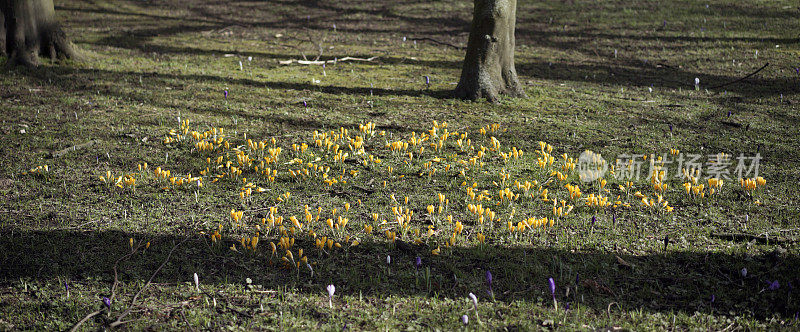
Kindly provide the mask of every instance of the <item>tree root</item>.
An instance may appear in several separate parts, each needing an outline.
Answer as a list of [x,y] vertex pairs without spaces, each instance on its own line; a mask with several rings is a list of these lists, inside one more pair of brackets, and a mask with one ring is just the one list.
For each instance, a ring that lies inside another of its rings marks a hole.
[[65,33],[58,27],[52,27],[49,31],[43,32],[39,39],[38,45],[31,45],[29,46],[17,44],[18,48],[13,50],[9,50],[9,65],[20,65],[28,67],[34,67],[40,65],[39,56],[47,57],[52,61],[68,59],[79,59],[78,55],[67,38]]

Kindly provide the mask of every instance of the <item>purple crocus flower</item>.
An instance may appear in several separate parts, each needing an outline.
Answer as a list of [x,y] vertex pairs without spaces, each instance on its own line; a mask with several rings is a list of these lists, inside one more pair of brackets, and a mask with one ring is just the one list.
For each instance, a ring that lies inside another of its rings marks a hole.
[[729,117],[733,114],[732,113],[729,109],[727,116]]
[[569,310],[570,308],[570,304],[568,301],[565,305],[565,310]]
[[673,130],[673,126],[674,125],[670,124],[669,125],[670,132],[674,131]]
[[591,219],[592,225],[593,227],[596,222],[596,220],[597,220],[595,215],[593,215]]
[[428,85],[430,85],[430,81],[429,76],[424,76],[425,80],[425,84]]
[[227,89],[225,90],[224,91],[224,98],[227,99],[228,97],[228,95],[229,93]]
[[768,289],[771,290],[776,290],[780,288],[780,284],[779,284],[778,280],[771,281],[773,282],[767,281],[768,285],[769,283]]
[[462,315],[461,320],[462,322],[465,326],[468,325],[469,321],[469,317],[466,315]]
[[112,300],[107,297],[103,297],[102,299],[103,303],[106,307],[110,309],[111,308]]
[[555,310],[558,310],[557,303],[555,295],[555,283],[553,278],[552,277],[548,279],[549,285],[554,305]]
[[713,293],[711,296],[711,300],[710,300],[712,304],[715,302],[715,296]]
[[303,102],[304,107],[307,107],[307,103],[304,99]]
[[745,278],[746,277],[748,272],[746,268],[742,268],[740,273],[743,278]]
[[493,296],[493,288],[492,290],[493,277],[490,271],[488,269],[485,274],[486,284],[487,282],[488,288],[488,292],[490,296]]
[[421,257],[417,256],[415,260],[415,268],[418,269],[420,268],[422,264],[422,260]]

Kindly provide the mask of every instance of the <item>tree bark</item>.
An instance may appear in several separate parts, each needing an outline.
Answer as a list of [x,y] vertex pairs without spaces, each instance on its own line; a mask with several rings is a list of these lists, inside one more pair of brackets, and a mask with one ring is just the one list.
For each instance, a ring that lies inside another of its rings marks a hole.
[[29,66],[35,66],[39,64],[38,56],[44,56],[52,59],[75,58],[76,54],[71,44],[55,19],[53,0],[0,0],[0,11],[3,17],[3,28],[0,32],[4,32],[0,39],[4,39],[4,51],[8,56],[10,64],[19,64]]
[[514,97],[526,97],[518,79],[514,64],[516,4],[516,0],[474,0],[474,11],[467,49],[460,80],[454,92],[457,97],[464,99],[476,100],[484,97],[491,102],[497,102],[499,95],[506,95]]
[[4,15],[3,16],[2,6],[0,6],[0,56],[5,56],[6,54],[6,33]]

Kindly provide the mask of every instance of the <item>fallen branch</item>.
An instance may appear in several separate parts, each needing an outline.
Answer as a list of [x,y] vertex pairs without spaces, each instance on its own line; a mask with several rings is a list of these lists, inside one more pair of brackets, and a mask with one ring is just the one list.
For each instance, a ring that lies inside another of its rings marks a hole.
[[73,146],[62,150],[52,152],[52,157],[58,158],[66,154],[71,151],[77,151],[77,150],[89,147],[95,144],[101,142],[98,140],[92,140],[85,143],[76,145]]
[[765,68],[769,65],[769,63],[765,63],[764,65],[755,71],[745,76],[735,80],[722,84],[714,86],[707,88],[708,89],[714,89],[730,85],[744,80],[756,74]]
[[308,36],[308,42],[315,46],[317,48],[318,52],[317,56],[315,57],[314,61],[318,61],[321,57],[322,56],[324,51],[324,47],[322,45],[326,38],[326,36],[322,36],[322,41],[318,42],[315,41],[311,33],[310,29],[306,28],[306,32]]
[[181,307],[180,312],[180,314],[184,322],[191,331],[195,331],[195,329],[194,329],[186,318],[185,314],[184,313],[183,307]]
[[127,259],[133,255],[138,252],[138,250],[142,247],[143,243],[141,240],[138,246],[130,251],[131,252],[123,256],[116,261],[113,267],[114,279],[111,289],[111,293],[109,298],[113,304],[116,293],[116,289],[119,281],[118,276],[118,267],[120,262]]
[[148,280],[146,284],[135,294],[131,301],[129,308],[124,311],[116,320],[109,325],[109,327],[114,328],[116,327],[132,321],[133,320],[123,321],[121,320],[131,313],[132,309],[141,293],[150,285],[155,277],[160,271],[169,261],[171,257],[174,252],[178,247],[189,239],[188,235],[184,240],[174,245],[163,262],[155,271]]
[[[234,313],[246,318],[253,318],[253,316],[249,314],[245,313],[242,312],[234,308],[232,303],[227,299],[224,297],[220,297],[220,301],[221,299],[226,305],[223,309],[227,309]],[[216,298],[206,291],[201,289],[201,293],[212,299],[213,302],[214,300],[214,305],[216,308]],[[216,310],[220,310],[223,308],[219,308]]]
[[289,65],[295,63],[305,65],[312,65],[335,64],[338,62],[356,61],[365,62],[371,62],[378,58],[377,55],[369,58],[365,58],[345,57],[340,59],[326,60],[295,60],[297,59],[285,60],[279,61],[279,64],[284,65]]
[[421,37],[417,38],[411,38],[412,41],[429,41],[434,43],[451,47],[455,49],[460,50],[466,49],[466,47],[463,47],[448,43],[440,41],[427,37]]
[[[144,245],[142,241],[141,243],[131,250],[131,252],[123,256],[115,261],[113,268],[114,276],[114,280],[111,289],[111,294],[109,298],[113,304],[115,294],[118,283],[118,266],[120,262],[127,259],[133,255]],[[103,309],[101,309],[88,314],[77,323],[70,329],[70,332],[77,331],[80,326],[93,317],[103,312]]]
[[87,315],[77,323],[70,329],[70,332],[72,332],[77,331],[80,326],[87,321],[93,317],[101,313],[103,311],[101,310],[97,310]]
[[725,240],[734,241],[748,241],[746,242],[754,241],[758,243],[765,244],[771,242],[774,244],[779,243],[787,242],[791,242],[786,239],[777,237],[773,237],[761,236],[743,233],[712,233],[711,236],[717,238]]

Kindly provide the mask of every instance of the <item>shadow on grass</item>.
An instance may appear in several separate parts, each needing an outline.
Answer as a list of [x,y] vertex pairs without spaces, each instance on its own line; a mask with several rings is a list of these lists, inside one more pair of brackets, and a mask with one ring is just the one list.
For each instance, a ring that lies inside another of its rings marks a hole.
[[[432,256],[429,248],[410,246],[391,246],[369,240],[368,236],[360,246],[334,250],[330,256],[317,249],[307,240],[299,240],[293,249],[304,248],[315,269],[313,280],[305,266],[298,273],[283,266],[279,257],[270,256],[269,241],[262,239],[256,253],[234,252],[227,248],[237,242],[226,239],[215,245],[204,238],[193,238],[177,248],[171,259],[154,279],[156,283],[187,283],[197,272],[204,284],[243,283],[247,277],[268,289],[276,289],[284,286],[295,287],[300,293],[320,294],[326,284],[336,284],[337,294],[377,296],[391,295],[465,297],[470,291],[486,299],[485,271],[490,269],[494,277],[493,291],[498,301],[511,302],[524,299],[546,306],[551,302],[546,278],[553,277],[557,283],[556,297],[561,303],[581,300],[581,304],[604,313],[613,302],[623,310],[644,310],[652,312],[718,313],[759,317],[792,317],[800,308],[794,288],[800,281],[800,257],[795,253],[773,253],[765,255],[735,255],[701,251],[671,251],[636,256],[606,252],[572,252],[540,246],[502,247],[489,244],[484,247],[458,247],[450,249],[440,256]],[[124,233],[117,231],[13,231],[6,229],[0,239],[0,284],[9,285],[22,279],[45,280],[66,279],[79,288],[83,280],[94,279],[112,285],[114,262],[132,251],[128,239],[133,237],[138,245],[149,241],[151,246],[119,264],[120,282],[146,281],[164,260],[175,244],[183,240],[181,236]],[[422,257],[422,266],[418,275],[413,263],[415,256]],[[781,287],[770,291],[769,286],[775,279]],[[390,272],[386,264],[386,255],[393,257]],[[428,287],[423,276],[428,270],[430,274]],[[742,267],[750,271],[744,279],[741,274]],[[577,295],[574,287],[579,273],[580,278]],[[542,234],[542,242],[550,236]]]
[[[522,73],[542,79],[562,80],[629,87],[647,87],[694,90],[694,79],[699,78],[702,83],[701,88],[721,85],[735,81],[745,76],[719,75],[683,69],[663,64],[638,62],[619,65],[605,64],[573,64],[542,61],[538,62],[523,62],[517,65],[517,70]],[[713,89],[717,93],[733,92],[747,98],[759,98],[800,92],[800,86],[797,79],[791,77],[771,78],[762,78],[757,74],[746,79],[736,83]],[[780,69],[766,67],[764,72]],[[759,68],[759,65],[753,67],[751,72]]]
[[[98,82],[117,82],[121,80],[133,82],[138,81],[141,77],[161,81],[174,80],[186,84],[207,83],[211,82],[225,84],[232,87],[239,86],[254,88],[267,88],[281,90],[310,91],[336,95],[377,96],[396,96],[429,97],[439,99],[445,99],[453,97],[452,90],[429,90],[421,88],[415,89],[404,88],[392,89],[362,86],[358,87],[340,86],[293,82],[286,82],[244,78],[229,77],[203,74],[183,74],[152,72],[124,71],[117,71],[101,69],[83,68],[59,67],[43,69],[35,68],[31,69],[21,68],[28,74],[48,84],[61,84],[63,89],[67,90],[76,88],[76,84],[92,85]],[[52,75],[53,71],[59,75],[70,75],[70,79],[54,81]],[[105,91],[105,93],[113,93],[113,91]],[[128,94],[120,97],[130,97]]]
[[[533,77],[541,79],[563,80],[606,85],[671,88],[694,89],[694,79],[699,77],[702,87],[722,85],[742,78],[745,75],[722,75],[684,69],[671,64],[630,60],[605,64],[599,63],[530,62],[518,61],[516,70],[524,77]],[[283,60],[297,58],[285,54],[251,51],[240,51],[205,49],[194,47],[160,45],[149,43],[149,37],[122,38],[110,37],[93,43],[97,45],[109,45],[142,51],[146,53],[153,52],[164,54],[182,54],[206,56],[220,56],[231,53],[244,57],[251,56],[264,59]],[[800,88],[795,77],[763,78],[756,75],[740,82],[714,89],[718,92],[731,92],[740,94],[745,97],[757,98],[783,94],[800,93]],[[384,55],[374,62],[360,62],[359,65],[397,65],[401,64],[424,67],[432,69],[460,69],[461,61],[413,59]],[[328,87],[321,92],[336,94],[369,94],[370,88],[344,88]],[[164,33],[168,34],[188,32],[196,31],[196,28],[169,28],[149,30],[141,36],[159,36]],[[399,90],[383,91],[379,89],[371,89],[377,95],[396,94],[414,96],[419,94],[419,90]],[[302,89],[316,86],[308,85],[298,86],[291,83],[265,82],[266,86],[274,88]],[[453,98],[452,94],[448,92],[435,92],[429,95],[438,98]],[[558,49],[569,50],[581,50],[581,46],[563,46]],[[558,46],[557,42],[543,42],[541,46],[546,47]],[[774,67],[766,67],[760,75],[779,69]],[[763,63],[756,63],[750,72],[760,67]],[[328,55],[322,60],[333,60],[333,56]],[[367,58],[372,55],[349,55]]]
[[[294,30],[301,35],[307,28],[316,31],[328,31],[334,23],[338,23],[341,34],[371,34],[390,33],[444,37],[468,31],[470,7],[459,8],[459,12],[439,12],[421,9],[435,5],[417,1],[395,3],[349,1],[333,3],[317,1],[298,2],[256,3],[245,1],[235,1],[223,3],[150,4],[136,11],[122,7],[111,9],[92,4],[58,8],[63,11],[93,15],[101,14],[120,15],[131,20],[129,28],[90,43],[102,46],[111,46],[149,53],[200,55],[212,56],[230,53],[267,59],[284,60],[294,56],[267,52],[206,49],[189,46],[160,45],[152,42],[156,39],[179,35],[224,30],[231,27]],[[632,59],[610,63],[586,62],[574,63],[537,61],[533,62],[518,61],[517,70],[521,76],[619,86],[660,87],[694,89],[694,78],[699,78],[703,87],[722,84],[741,78],[744,74],[719,75],[684,69],[670,63],[665,67]],[[639,35],[601,31],[589,26],[577,31],[556,31],[538,23],[546,21],[548,13],[531,4],[520,4],[520,14],[517,30],[519,41],[530,40],[539,47],[581,53],[587,56],[601,57],[593,40],[612,40],[624,46],[643,42],[662,41],[661,47],[689,48],[691,43],[715,45],[719,43],[742,43],[793,44],[797,38],[753,37],[708,37],[684,35],[670,35],[676,31],[659,31],[660,20],[655,23],[654,31],[642,31]],[[750,98],[759,98],[800,92],[796,77],[761,78],[757,75],[744,81],[714,90],[737,93]],[[420,96],[420,90],[390,90],[328,86],[320,88],[322,93],[364,95],[370,94]],[[459,69],[461,61],[431,60],[414,61],[400,57],[383,56],[377,64],[409,64],[435,69],[440,68]],[[752,16],[752,11],[747,5],[725,4],[715,6],[712,10],[698,6],[695,14],[716,14],[732,18]],[[309,84],[245,81],[238,84],[263,86],[272,88],[301,90],[318,88]],[[756,18],[780,18],[791,17],[793,9],[760,8]],[[232,84],[237,81],[211,76],[177,76],[172,78],[190,80],[200,79],[223,80]],[[435,98],[451,98],[449,91],[435,91],[429,95]],[[592,4],[576,4],[585,10],[600,11],[607,10]],[[359,16],[360,20],[337,21],[335,17],[345,17],[349,15]],[[773,66],[765,69],[761,76],[780,69]],[[390,31],[378,26],[391,25]],[[178,10],[176,16],[164,15]],[[752,69],[758,68],[763,63],[755,63]],[[197,38],[215,38],[211,36],[197,36]],[[610,58],[610,54],[603,54],[602,58]],[[734,25],[741,30],[747,26]],[[157,25],[147,20],[157,20]]]

